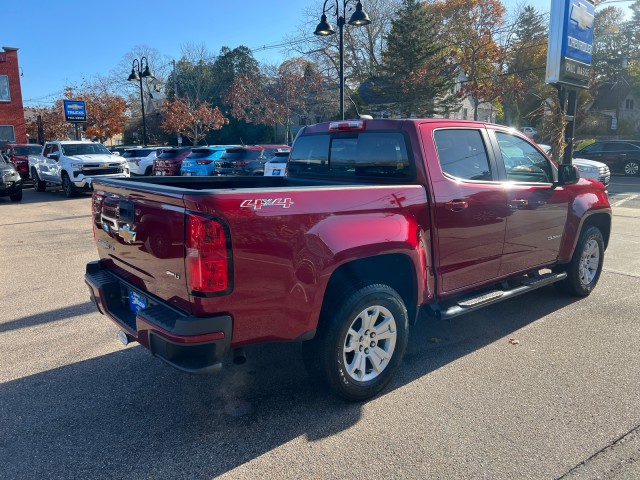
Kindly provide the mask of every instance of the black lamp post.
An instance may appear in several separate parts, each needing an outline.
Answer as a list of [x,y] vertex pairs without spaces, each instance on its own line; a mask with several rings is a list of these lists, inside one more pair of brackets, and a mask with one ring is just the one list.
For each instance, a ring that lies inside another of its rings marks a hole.
[[[344,57],[343,30],[345,23],[346,6],[354,0],[342,0],[342,14],[340,14],[339,4],[339,0],[334,0],[335,4],[329,6],[329,10],[333,9],[336,17],[339,31],[339,68],[340,90],[340,118],[344,120]],[[323,7],[323,12],[321,16],[321,20],[314,32],[315,35],[324,36],[332,35],[336,33],[334,28],[327,20],[327,4],[328,0],[325,0]],[[357,0],[356,7],[348,22],[349,25],[358,26],[363,26],[372,23],[367,14],[363,11],[361,1]]]
[[139,81],[142,112],[143,132],[143,146],[147,147],[147,135],[145,115],[143,90],[142,79],[145,78],[155,78],[149,67],[147,58],[144,55],[140,60],[134,59],[132,63],[132,71],[128,78],[128,81]]

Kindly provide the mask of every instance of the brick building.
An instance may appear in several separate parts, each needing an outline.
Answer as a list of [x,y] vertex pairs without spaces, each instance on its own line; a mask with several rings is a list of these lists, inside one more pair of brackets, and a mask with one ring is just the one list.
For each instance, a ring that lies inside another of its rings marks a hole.
[[0,144],[8,142],[27,143],[27,139],[23,105],[20,81],[20,72],[18,62],[18,49],[10,47],[2,47],[4,51],[0,51]]

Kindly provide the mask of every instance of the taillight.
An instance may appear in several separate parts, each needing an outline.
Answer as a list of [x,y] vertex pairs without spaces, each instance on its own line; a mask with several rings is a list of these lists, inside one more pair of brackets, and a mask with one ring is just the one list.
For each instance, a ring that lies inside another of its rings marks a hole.
[[187,215],[186,261],[188,284],[193,292],[207,293],[225,292],[230,288],[229,274],[229,261],[227,249],[227,235],[223,226],[215,220],[195,215]]
[[202,165],[207,165],[212,163],[214,161],[210,160],[197,160],[197,164]]

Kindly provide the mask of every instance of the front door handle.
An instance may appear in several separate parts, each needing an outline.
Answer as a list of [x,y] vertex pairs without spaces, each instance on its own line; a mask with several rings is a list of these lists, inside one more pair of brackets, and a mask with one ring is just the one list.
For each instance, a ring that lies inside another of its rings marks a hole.
[[461,200],[454,200],[449,202],[445,203],[445,208],[451,211],[455,212],[459,212],[467,208],[469,204],[465,201]]

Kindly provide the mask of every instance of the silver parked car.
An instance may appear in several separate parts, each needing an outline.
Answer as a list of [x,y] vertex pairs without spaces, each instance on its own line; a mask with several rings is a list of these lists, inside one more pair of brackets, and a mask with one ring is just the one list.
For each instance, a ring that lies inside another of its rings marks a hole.
[[[597,180],[601,182],[606,186],[609,184],[611,176],[609,167],[604,163],[592,160],[581,158],[573,158],[572,163],[579,169],[581,178],[587,178]],[[551,145],[540,144],[538,145],[549,157],[551,153]]]

